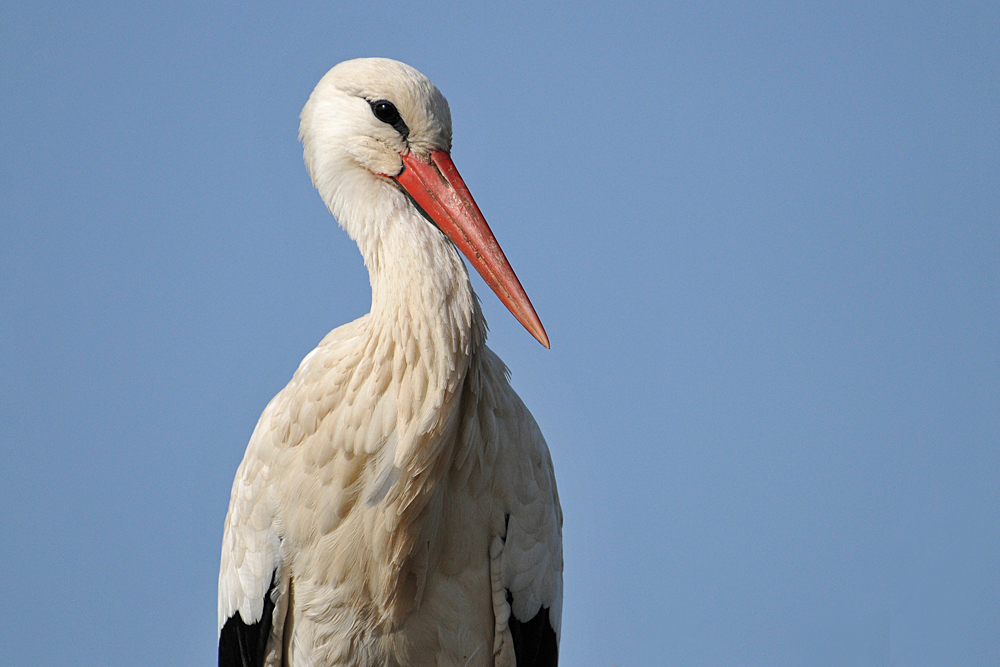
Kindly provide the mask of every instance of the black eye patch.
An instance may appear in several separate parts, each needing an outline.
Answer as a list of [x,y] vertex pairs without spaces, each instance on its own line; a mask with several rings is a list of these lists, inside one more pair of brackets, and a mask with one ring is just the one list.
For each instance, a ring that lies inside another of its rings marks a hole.
[[408,137],[409,129],[401,117],[397,109],[393,103],[386,100],[376,100],[368,102],[371,108],[373,113],[378,120],[392,126],[401,136],[404,140]]

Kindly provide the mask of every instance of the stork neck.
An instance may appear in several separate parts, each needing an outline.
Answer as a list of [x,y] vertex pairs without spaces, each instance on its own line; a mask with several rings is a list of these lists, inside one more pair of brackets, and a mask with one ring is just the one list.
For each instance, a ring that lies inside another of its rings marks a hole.
[[380,336],[389,336],[398,344],[409,346],[415,343],[426,363],[434,360],[432,371],[464,373],[467,361],[478,349],[485,338],[486,326],[465,265],[454,245],[407,202],[407,206],[396,211],[381,227],[379,236],[370,247],[363,250],[370,275],[372,294],[371,325]]

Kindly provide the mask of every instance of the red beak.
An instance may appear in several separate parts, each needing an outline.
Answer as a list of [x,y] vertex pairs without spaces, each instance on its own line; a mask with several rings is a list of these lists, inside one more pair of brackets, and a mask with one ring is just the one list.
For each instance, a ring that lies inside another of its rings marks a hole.
[[447,152],[439,150],[430,153],[430,163],[423,162],[411,152],[402,156],[404,170],[394,178],[437,226],[450,238],[519,322],[546,348],[550,347],[548,338],[540,320],[481,212]]

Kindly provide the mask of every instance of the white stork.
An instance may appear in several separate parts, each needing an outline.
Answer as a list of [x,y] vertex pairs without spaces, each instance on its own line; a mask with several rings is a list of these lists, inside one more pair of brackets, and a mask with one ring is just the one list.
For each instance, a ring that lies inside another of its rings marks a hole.
[[485,344],[486,325],[459,249],[528,331],[548,348],[548,340],[540,321],[450,157],[451,123],[448,103],[436,87],[414,68],[388,59],[357,59],[339,64],[322,78],[301,113],[300,137],[311,178],[331,212],[359,246],[371,278],[372,312],[329,333],[263,411],[235,477],[224,533],[219,582],[219,666],[354,667],[458,666],[552,667],[557,663],[562,597],[561,514],[549,452],[535,421],[508,383],[506,366]]

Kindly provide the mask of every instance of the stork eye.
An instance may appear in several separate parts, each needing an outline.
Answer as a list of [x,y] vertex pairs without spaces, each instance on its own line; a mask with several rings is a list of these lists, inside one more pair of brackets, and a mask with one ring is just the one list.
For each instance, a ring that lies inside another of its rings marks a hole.
[[401,117],[397,109],[393,103],[386,100],[368,101],[373,113],[378,120],[392,126],[400,135],[405,141],[409,133],[409,129]]
[[390,125],[394,125],[401,120],[400,114],[394,105],[390,102],[383,100],[379,100],[371,103],[371,107],[376,118],[381,121]]

